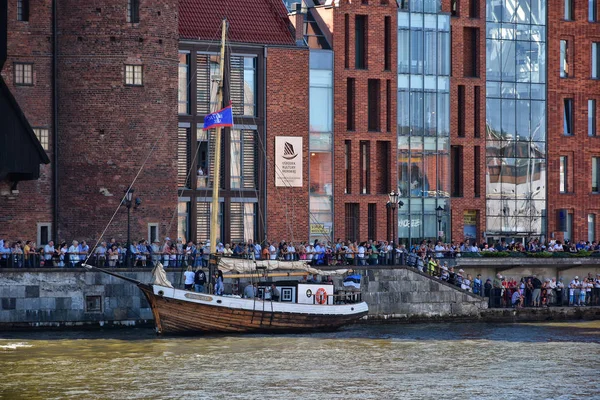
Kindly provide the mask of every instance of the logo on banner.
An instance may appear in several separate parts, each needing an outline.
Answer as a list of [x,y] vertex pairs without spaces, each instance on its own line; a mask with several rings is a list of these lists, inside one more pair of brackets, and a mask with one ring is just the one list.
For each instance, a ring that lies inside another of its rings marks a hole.
[[288,160],[291,160],[297,157],[298,153],[296,153],[294,152],[294,148],[292,144],[288,142],[285,142],[284,148],[284,152],[282,156],[284,158]]

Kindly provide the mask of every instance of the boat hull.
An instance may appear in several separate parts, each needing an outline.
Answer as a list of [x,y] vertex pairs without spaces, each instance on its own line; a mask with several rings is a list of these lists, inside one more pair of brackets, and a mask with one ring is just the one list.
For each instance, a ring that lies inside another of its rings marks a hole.
[[285,333],[335,330],[344,325],[351,324],[368,313],[368,306],[364,303],[340,305],[308,305],[265,301],[254,299],[245,299],[196,293],[187,291],[153,285],[138,285],[148,300],[155,319],[156,329],[159,334],[227,333]]

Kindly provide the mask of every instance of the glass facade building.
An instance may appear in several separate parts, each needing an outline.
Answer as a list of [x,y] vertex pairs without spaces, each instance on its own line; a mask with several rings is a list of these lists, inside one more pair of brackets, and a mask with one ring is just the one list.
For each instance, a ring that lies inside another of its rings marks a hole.
[[444,208],[441,224],[444,238],[449,238],[450,230],[449,206],[450,196],[450,92],[450,15],[440,13],[440,0],[410,2],[409,7],[402,8],[398,13],[398,147],[397,151],[398,187],[403,205],[398,212],[398,238],[405,243],[415,243],[425,239],[435,240],[439,235],[436,208]]
[[546,211],[546,28],[546,0],[506,0],[502,1],[488,0],[486,10],[486,233],[488,237],[503,237],[517,234],[531,236],[544,234]]
[[332,229],[333,225],[333,52],[329,50],[310,49],[309,106],[309,211],[310,241],[318,240],[329,240],[333,235]]

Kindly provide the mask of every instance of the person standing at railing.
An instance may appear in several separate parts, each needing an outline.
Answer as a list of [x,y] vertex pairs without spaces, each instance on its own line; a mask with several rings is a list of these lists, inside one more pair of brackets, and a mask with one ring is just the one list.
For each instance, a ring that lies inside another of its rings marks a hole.
[[78,246],[79,261],[82,262],[87,258],[89,251],[89,246],[84,239]]
[[68,249],[69,259],[69,263],[70,267],[75,267],[76,265],[79,261],[79,256],[78,252],[79,244],[76,240],[72,240],[72,244]]
[[559,278],[557,283],[556,284],[556,295],[557,299],[556,300],[557,306],[562,306],[564,301],[565,291],[565,286],[562,280],[562,278]]
[[24,260],[24,266],[28,268],[32,268],[33,266],[33,254],[35,251],[35,244],[31,242],[33,241],[27,240],[23,248]]
[[592,296],[592,305],[599,305],[600,301],[600,273],[598,273],[595,278],[593,287]]
[[45,266],[50,267],[54,266],[53,265],[52,259],[55,252],[54,243],[51,239],[44,247],[43,252],[44,252],[44,256]]
[[481,291],[482,287],[482,285],[481,274],[477,274],[477,275],[473,283],[473,293],[478,295],[482,295]]

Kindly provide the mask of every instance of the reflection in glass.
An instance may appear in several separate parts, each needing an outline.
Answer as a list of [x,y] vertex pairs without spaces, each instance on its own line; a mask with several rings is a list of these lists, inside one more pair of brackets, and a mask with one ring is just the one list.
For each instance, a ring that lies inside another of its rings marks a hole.
[[311,194],[332,195],[332,152],[313,152],[310,153],[310,179],[309,190]]

